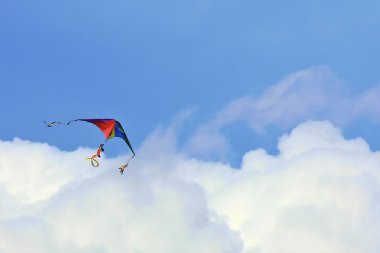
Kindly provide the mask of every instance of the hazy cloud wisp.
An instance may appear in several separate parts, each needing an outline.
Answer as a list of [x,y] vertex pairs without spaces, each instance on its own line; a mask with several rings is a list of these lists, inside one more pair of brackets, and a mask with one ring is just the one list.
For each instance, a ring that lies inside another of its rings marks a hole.
[[365,117],[375,121],[380,121],[380,85],[357,94],[353,94],[343,80],[336,75],[328,66],[320,66],[310,68],[290,74],[277,83],[267,89],[258,97],[246,96],[232,101],[213,118],[199,127],[189,141],[184,150],[190,154],[200,156],[216,153],[224,153],[228,147],[228,141],[221,132],[222,129],[230,125],[239,121],[245,122],[249,127],[258,132],[262,132],[269,126],[276,126],[284,129],[288,129],[294,127],[298,124],[307,120],[328,120],[341,126],[352,121]]

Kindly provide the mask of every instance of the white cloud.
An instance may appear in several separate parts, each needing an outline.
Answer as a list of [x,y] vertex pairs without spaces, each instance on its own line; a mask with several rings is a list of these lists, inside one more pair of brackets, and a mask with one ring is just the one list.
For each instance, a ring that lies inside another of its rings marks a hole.
[[351,106],[348,111],[354,112],[357,117],[364,116],[364,117],[368,117],[374,121],[379,121],[380,119],[380,85],[378,85],[360,94],[356,97],[355,101],[352,102]]
[[298,126],[279,140],[279,155],[273,156],[262,150],[254,150],[245,154],[240,169],[233,169],[227,164],[201,161],[184,156],[176,149],[176,135],[173,129],[156,131],[144,144],[125,175],[120,176],[116,168],[125,157],[102,160],[102,168],[93,169],[82,159],[94,150],[80,149],[73,152],[64,152],[51,146],[16,139],[10,142],[0,142],[1,153],[0,162],[0,252],[140,252],[175,253],[179,252],[274,253],[320,252],[329,253],[379,252],[380,202],[380,154],[371,151],[363,139],[348,140],[343,137],[341,131],[328,122],[309,121]]
[[224,128],[235,122],[240,121],[246,122],[252,129],[259,132],[263,131],[269,126],[273,125],[287,129],[307,120],[328,120],[339,125],[343,125],[362,117],[369,118],[377,122],[380,120],[380,85],[358,94],[353,94],[345,83],[329,68],[324,66],[310,68],[290,74],[282,80],[265,90],[261,96],[255,98],[250,96],[246,96],[232,101],[213,118],[208,122],[199,127],[185,148],[186,152],[195,155],[200,155],[216,153],[222,153],[229,149],[228,142],[220,132]]
[[[240,232],[245,245],[245,252],[264,252],[268,253],[283,252],[378,252],[380,245],[378,241],[380,222],[380,207],[378,203],[380,198],[380,155],[370,151],[367,144],[361,139],[345,140],[338,129],[327,122],[307,122],[297,127],[288,135],[284,135],[279,142],[280,152],[279,156],[271,156],[262,150],[251,151],[244,156],[241,170],[231,171],[220,166],[216,175],[225,170],[225,176],[219,177],[223,184],[212,182],[210,168],[206,171],[206,178],[198,167],[193,170],[195,179],[207,189],[210,206],[226,219],[231,228]],[[210,183],[216,187],[209,188]]]
[[364,152],[368,152],[369,148],[368,144],[360,138],[349,140],[345,140],[340,130],[336,128],[331,127],[330,123],[324,122],[310,122],[301,125],[295,128],[290,135],[283,135],[279,143],[278,148],[282,157],[291,158],[303,153],[310,151],[308,150],[325,149],[337,149],[345,151]]
[[[11,142],[0,142],[2,150],[0,162],[0,180],[2,188],[0,195],[0,252],[158,252],[218,252],[233,253],[241,251],[242,243],[237,232],[231,230],[213,211],[209,210],[203,189],[198,185],[173,176],[165,170],[165,166],[173,166],[167,160],[177,161],[179,156],[160,160],[158,155],[142,161],[133,161],[129,171],[123,177],[118,174],[117,166],[125,157],[102,160],[102,168],[92,168],[83,158],[96,151],[84,149],[79,149],[73,152],[64,152],[45,144],[33,143],[17,139]],[[140,156],[150,155],[149,146]],[[166,141],[168,147],[171,141]]]

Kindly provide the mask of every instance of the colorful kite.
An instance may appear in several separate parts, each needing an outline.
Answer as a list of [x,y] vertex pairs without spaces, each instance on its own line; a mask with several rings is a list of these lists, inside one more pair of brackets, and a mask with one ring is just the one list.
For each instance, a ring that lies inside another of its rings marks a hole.
[[[130,149],[133,155],[127,160],[126,164],[122,165],[119,169],[122,175],[129,162],[135,155],[135,153],[128,139],[124,130],[119,122],[113,119],[75,119],[77,120],[72,120],[66,123],[58,122],[60,121],[54,121],[50,123],[45,122],[47,127],[51,127],[55,125],[68,125],[73,122],[81,121],[85,121],[93,124],[97,126],[103,133],[105,137],[105,141],[106,141],[114,137],[119,137],[123,139],[126,143]],[[104,143],[99,146],[96,154],[86,159],[91,161],[92,166],[97,167],[99,166],[99,162],[95,159],[102,156],[99,155],[104,151],[103,147]]]

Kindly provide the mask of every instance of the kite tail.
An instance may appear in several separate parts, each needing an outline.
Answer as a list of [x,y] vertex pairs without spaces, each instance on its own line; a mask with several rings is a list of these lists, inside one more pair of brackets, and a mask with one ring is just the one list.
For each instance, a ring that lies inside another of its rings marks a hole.
[[45,121],[44,122],[47,128],[48,127],[53,127],[55,125],[68,125],[72,122],[79,121],[77,120],[72,120],[70,121],[66,123],[65,123],[58,121],[54,121],[49,123]]
[[133,151],[133,155],[127,160],[126,164],[122,165],[119,169],[120,170],[120,174],[123,174],[124,170],[126,169],[128,165],[130,160],[133,158],[134,158],[135,154]]
[[93,156],[89,158],[85,158],[85,160],[90,160],[93,167],[98,167],[99,166],[99,162],[95,159],[96,155],[93,155]]
[[102,157],[100,156],[101,152],[104,152],[103,146],[105,145],[103,144],[101,144],[98,149],[97,152],[97,153],[90,157],[84,159],[86,160],[90,160],[93,167],[97,167],[99,166],[99,162],[94,158],[100,157],[98,158]]

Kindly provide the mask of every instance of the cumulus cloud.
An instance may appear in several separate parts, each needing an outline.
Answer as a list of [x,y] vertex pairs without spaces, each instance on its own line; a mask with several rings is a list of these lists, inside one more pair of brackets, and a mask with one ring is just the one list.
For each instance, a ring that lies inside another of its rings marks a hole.
[[249,151],[243,157],[241,167],[237,169],[223,163],[202,161],[182,155],[176,147],[176,135],[174,129],[156,131],[138,151],[138,155],[122,177],[118,173],[115,164],[119,164],[125,157],[103,160],[102,167],[94,169],[82,160],[91,150],[81,148],[72,152],[65,152],[46,144],[36,143],[16,139],[9,142],[1,141],[0,174],[0,252],[158,252],[176,252],[276,253],[319,252],[330,253],[379,252],[380,202],[380,153],[372,151],[363,139],[346,139],[338,128],[326,121],[307,121],[280,137],[278,143],[279,155],[270,155],[263,149]]
[[[165,171],[165,166],[171,166],[180,158],[170,157],[171,163],[165,163],[168,158],[161,160],[155,157],[134,163],[133,168],[125,176],[120,176],[116,167],[125,157],[102,160],[102,168],[93,168],[83,161],[83,157],[96,151],[81,148],[73,152],[64,152],[48,145],[15,139],[11,142],[0,142],[2,150],[0,162],[0,181],[2,189],[0,193],[0,252],[165,252],[221,252],[232,253],[241,251],[242,242],[237,232],[230,229],[224,221],[208,208],[205,193],[199,185],[188,182]],[[145,151],[138,154],[142,157],[152,152],[147,146]],[[157,164],[149,162],[152,158]]]
[[[194,166],[192,177],[207,189],[210,206],[226,219],[231,228],[240,232],[245,246],[243,252],[264,252],[269,253],[286,252],[376,252],[380,249],[378,240],[380,183],[379,153],[371,152],[365,141],[361,139],[345,140],[341,131],[328,122],[308,122],[298,126],[291,133],[281,137],[278,145],[280,152],[278,156],[271,156],[263,150],[254,150],[244,155],[241,169],[232,171],[224,167],[214,168],[216,177],[211,176],[210,168],[201,169]],[[225,175],[220,177],[223,170]],[[219,179],[217,183],[212,181]]]
[[224,128],[236,122],[240,121],[244,122],[255,131],[260,132],[264,131],[268,126],[276,126],[287,129],[307,120],[328,120],[338,125],[344,125],[356,119],[365,117],[377,122],[380,121],[380,86],[376,86],[370,89],[357,94],[353,94],[343,80],[338,77],[328,66],[320,66],[310,68],[290,74],[277,83],[267,89],[258,97],[247,96],[233,100],[213,118],[208,122],[200,126],[185,148],[186,152],[196,155],[215,153],[224,153],[228,148],[228,142],[220,132]]

